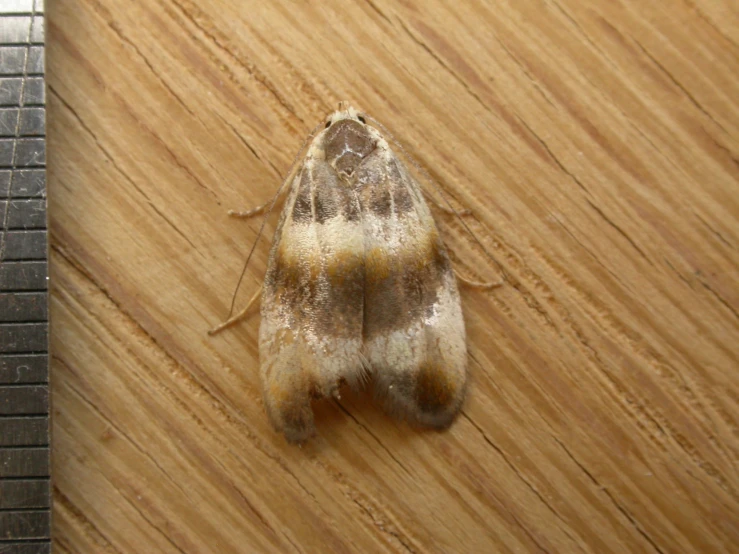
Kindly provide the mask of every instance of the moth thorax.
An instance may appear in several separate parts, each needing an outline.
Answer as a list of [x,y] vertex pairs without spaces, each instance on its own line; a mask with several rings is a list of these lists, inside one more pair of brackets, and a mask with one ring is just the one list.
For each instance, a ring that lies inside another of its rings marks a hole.
[[343,119],[333,124],[326,132],[324,136],[324,149],[327,162],[331,164],[342,178],[347,179],[352,176],[364,158],[376,148],[376,142],[365,125],[353,119]]

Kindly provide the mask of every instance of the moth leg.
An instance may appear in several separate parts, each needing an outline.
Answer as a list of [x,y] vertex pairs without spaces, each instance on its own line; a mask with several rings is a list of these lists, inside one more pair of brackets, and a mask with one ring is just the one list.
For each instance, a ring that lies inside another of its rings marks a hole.
[[247,210],[243,210],[239,211],[235,210],[228,210],[228,215],[235,218],[242,218],[246,219],[263,213],[268,207],[270,203],[265,203],[254,208]]
[[231,326],[246,317],[248,311],[262,293],[263,285],[260,286],[260,287],[249,301],[244,309],[227,320],[208,331],[208,334],[212,336],[218,333],[226,328]]
[[[232,217],[237,218],[243,219],[250,218],[254,216],[262,214],[272,206],[272,201],[271,201],[248,210],[244,210],[240,211],[236,210],[229,210],[228,215]],[[284,195],[282,195],[275,204],[275,207],[278,207],[278,203],[281,203],[284,199]]]
[[269,201],[263,204],[247,210],[229,210],[228,215],[235,218],[249,218],[263,213],[273,207],[278,207],[285,199],[289,190],[289,187],[281,187],[273,198]]
[[428,201],[429,201],[436,207],[443,212],[449,215],[468,216],[472,214],[472,210],[465,208],[461,210],[455,210],[449,206],[442,204],[432,196],[422,189],[422,192]]
[[502,279],[499,281],[492,281],[482,282],[473,280],[468,278],[464,276],[458,271],[454,268],[454,272],[458,280],[462,283],[472,288],[476,288],[482,290],[490,290],[501,286],[505,283]]

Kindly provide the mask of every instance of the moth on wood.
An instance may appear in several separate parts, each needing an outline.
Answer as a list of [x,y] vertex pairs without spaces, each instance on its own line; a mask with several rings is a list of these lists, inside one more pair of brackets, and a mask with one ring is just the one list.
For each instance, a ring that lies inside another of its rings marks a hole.
[[274,238],[263,285],[259,336],[260,368],[266,411],[273,426],[291,442],[301,442],[315,433],[311,400],[338,395],[343,383],[358,389],[372,376],[374,391],[388,412],[427,427],[446,428],[461,408],[467,379],[465,329],[455,274],[420,186],[380,132],[362,113],[343,104],[326,119],[325,126],[312,140],[305,155],[289,178],[289,191]]

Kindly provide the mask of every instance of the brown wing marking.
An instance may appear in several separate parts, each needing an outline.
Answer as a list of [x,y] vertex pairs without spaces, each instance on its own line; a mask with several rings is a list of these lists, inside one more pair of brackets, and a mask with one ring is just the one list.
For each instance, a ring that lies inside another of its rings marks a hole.
[[266,409],[273,425],[295,443],[304,440],[315,432],[310,400],[334,394],[342,381],[355,384],[362,380],[361,335],[363,319],[362,293],[364,286],[363,234],[356,200],[347,188],[340,183],[333,168],[320,160],[308,159],[293,184],[270,254],[262,304],[262,319],[260,329],[260,359]]
[[398,159],[391,152],[379,150],[366,159],[360,171],[366,183],[359,190],[364,225],[366,278],[364,305],[364,352],[374,376],[375,391],[384,401],[387,410],[427,426],[442,427],[449,425],[461,407],[466,383],[466,353],[464,325],[456,282],[445,248],[417,183]]

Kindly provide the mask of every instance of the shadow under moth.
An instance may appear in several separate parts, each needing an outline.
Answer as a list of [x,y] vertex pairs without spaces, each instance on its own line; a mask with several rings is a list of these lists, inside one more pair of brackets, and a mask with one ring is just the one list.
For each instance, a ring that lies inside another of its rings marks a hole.
[[367,116],[343,104],[325,120],[325,127],[318,133],[283,185],[290,185],[272,245],[262,292],[259,338],[260,370],[266,411],[273,426],[291,442],[302,442],[315,433],[311,401],[337,395],[344,384],[356,389],[371,381],[376,396],[387,412],[420,425],[439,429],[449,426],[461,407],[466,388],[467,360],[464,323],[455,273],[420,186],[377,128],[367,123]]

